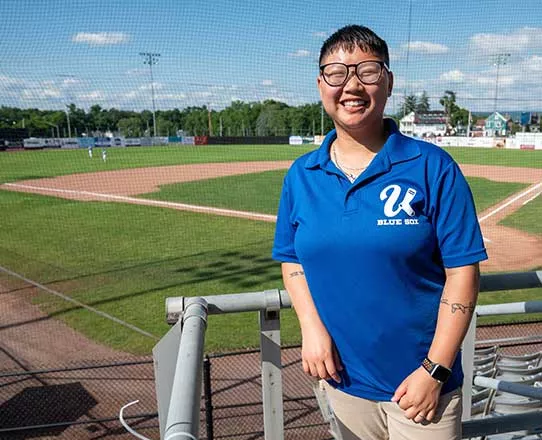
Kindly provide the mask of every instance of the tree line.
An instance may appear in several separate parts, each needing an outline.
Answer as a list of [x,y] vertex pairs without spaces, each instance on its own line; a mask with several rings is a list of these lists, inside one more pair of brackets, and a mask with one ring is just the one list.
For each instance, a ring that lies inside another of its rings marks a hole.
[[[316,103],[293,106],[274,100],[266,100],[262,102],[249,102],[235,101],[222,110],[214,110],[204,106],[193,106],[182,109],[160,110],[155,111],[156,127],[156,135],[161,136],[191,135],[232,136],[279,136],[289,135],[312,136],[326,133],[334,127],[332,121],[322,109],[320,102]],[[129,137],[150,136],[154,134],[153,113],[147,109],[140,112],[121,110],[114,108],[106,109],[94,104],[86,111],[71,103],[65,111],[53,110],[25,109],[0,106],[0,128],[27,128],[30,136],[74,137],[81,136],[98,136],[109,132]],[[469,112],[456,104],[456,94],[452,91],[446,91],[440,101],[452,127],[459,125],[467,126]],[[410,94],[404,98],[397,114],[388,116],[398,121],[401,117],[413,111],[423,113],[431,110],[428,96],[425,91],[419,96]]]
[[[193,106],[182,109],[160,110],[155,111],[156,131],[157,136],[175,136],[179,133],[195,136],[201,135],[224,136],[277,136],[290,135],[311,136],[329,131],[333,126],[331,119],[322,111],[320,103],[307,104],[299,106],[290,106],[284,103],[272,100],[268,100],[261,102],[249,102],[235,101],[221,111],[211,109],[206,106]],[[58,137],[97,136],[110,132],[129,137],[152,136],[154,132],[152,111],[146,110],[140,112],[123,110],[113,108],[107,109],[95,104],[87,111],[71,103],[65,112],[56,110],[24,109],[0,106],[0,128],[27,128],[30,136],[49,136]]]

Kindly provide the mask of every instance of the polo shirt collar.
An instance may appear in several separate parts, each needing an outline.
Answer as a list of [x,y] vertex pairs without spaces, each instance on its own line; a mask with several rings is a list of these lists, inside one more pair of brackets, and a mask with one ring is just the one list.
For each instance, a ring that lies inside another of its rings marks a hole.
[[[386,128],[390,134],[382,149],[376,156],[381,156],[379,162],[383,164],[387,168],[394,164],[416,158],[421,154],[419,147],[416,141],[400,133],[396,124],[392,119],[386,118],[384,122]],[[320,147],[316,150],[315,154],[309,156],[305,164],[305,168],[310,169],[314,169],[318,168],[325,169],[330,160],[329,150],[332,143],[337,137],[335,128],[326,135],[326,136]]]

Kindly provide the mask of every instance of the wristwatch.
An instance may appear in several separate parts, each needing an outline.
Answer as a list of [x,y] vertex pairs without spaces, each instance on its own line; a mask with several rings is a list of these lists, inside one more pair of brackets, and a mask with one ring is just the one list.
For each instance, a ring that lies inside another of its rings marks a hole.
[[432,361],[426,357],[422,363],[423,368],[437,381],[442,384],[446,382],[451,376],[452,370]]

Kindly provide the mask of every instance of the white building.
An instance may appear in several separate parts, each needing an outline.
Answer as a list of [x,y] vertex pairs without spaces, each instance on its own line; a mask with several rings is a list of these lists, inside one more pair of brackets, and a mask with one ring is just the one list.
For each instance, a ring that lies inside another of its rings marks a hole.
[[448,119],[446,115],[443,111],[431,111],[424,113],[418,113],[412,112],[404,116],[400,121],[400,131],[404,134],[409,136],[423,138],[427,137],[444,136],[447,131],[447,125]]

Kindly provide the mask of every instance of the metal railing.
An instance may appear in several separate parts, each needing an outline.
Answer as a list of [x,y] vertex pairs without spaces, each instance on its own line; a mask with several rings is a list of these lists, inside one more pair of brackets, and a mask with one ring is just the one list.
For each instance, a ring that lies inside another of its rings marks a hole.
[[[185,297],[167,298],[166,303],[167,322],[174,325],[153,350],[161,440],[194,440],[199,438],[199,413],[202,382],[203,348],[208,314],[232,313],[258,311],[260,319],[260,346],[265,440],[282,440],[284,436],[280,347],[280,308],[291,308],[291,301],[286,291],[277,289],[268,291],[195,297]],[[542,301],[530,301],[519,303],[477,306],[462,348],[465,379],[464,387],[463,438],[509,432],[540,427],[542,412],[537,411],[476,420],[470,420],[472,384],[542,399],[541,391],[528,386],[499,381],[489,381],[479,377],[473,377],[476,317],[480,315],[542,312]],[[480,292],[521,289],[542,287],[542,271],[491,275],[481,275]]]

